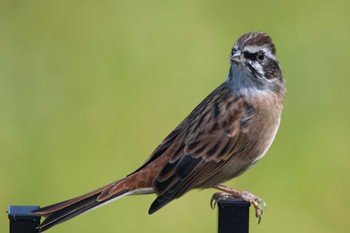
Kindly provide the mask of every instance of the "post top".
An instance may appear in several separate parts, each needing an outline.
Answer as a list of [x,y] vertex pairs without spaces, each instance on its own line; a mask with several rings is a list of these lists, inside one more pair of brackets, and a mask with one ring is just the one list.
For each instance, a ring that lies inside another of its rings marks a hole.
[[242,199],[230,199],[226,200],[222,200],[218,201],[218,205],[219,209],[221,207],[249,207],[250,205],[250,203]]
[[32,211],[37,209],[40,207],[38,206],[18,206],[10,205],[12,206],[8,206],[8,213],[9,219],[13,220],[24,219],[29,219],[40,220],[40,216],[38,216],[32,213]]

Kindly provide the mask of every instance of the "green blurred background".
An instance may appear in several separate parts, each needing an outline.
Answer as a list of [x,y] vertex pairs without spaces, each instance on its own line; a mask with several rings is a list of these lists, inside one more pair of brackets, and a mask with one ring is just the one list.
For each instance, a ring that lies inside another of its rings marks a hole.
[[[228,56],[233,42],[243,33],[256,30],[268,32],[274,40],[288,87],[282,123],[277,137],[267,156],[245,175],[227,184],[240,189],[247,189],[262,197],[269,205],[259,226],[251,213],[251,232],[349,232],[350,182],[349,103],[350,67],[349,63],[350,49],[350,1],[295,1],[288,3],[281,1],[137,1],[88,0],[82,1],[0,0],[0,195],[0,232],[8,232],[6,209],[9,204],[46,205],[76,196],[120,178],[137,168],[168,133],[212,90],[226,79],[229,66]],[[127,197],[54,228],[49,232],[209,232],[216,232],[217,212],[210,209],[209,201],[214,190],[193,191],[151,216],[146,213],[154,195]]]

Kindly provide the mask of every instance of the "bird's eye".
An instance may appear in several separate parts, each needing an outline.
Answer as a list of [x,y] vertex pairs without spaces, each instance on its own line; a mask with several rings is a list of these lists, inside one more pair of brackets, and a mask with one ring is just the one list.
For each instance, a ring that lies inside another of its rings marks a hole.
[[261,61],[263,61],[265,59],[265,55],[263,51],[259,51],[257,55],[257,59]]

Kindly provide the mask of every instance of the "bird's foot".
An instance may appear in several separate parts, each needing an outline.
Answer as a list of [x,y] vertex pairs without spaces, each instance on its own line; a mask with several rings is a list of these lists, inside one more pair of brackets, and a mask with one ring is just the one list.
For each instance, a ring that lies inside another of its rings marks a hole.
[[219,201],[231,199],[238,199],[240,198],[250,203],[254,206],[255,210],[255,215],[258,219],[258,223],[260,223],[263,212],[263,208],[266,209],[266,202],[262,199],[259,197],[254,195],[248,191],[239,191],[225,186],[219,185],[214,188],[216,188],[225,192],[216,193],[212,196],[210,204],[212,209],[214,209],[216,205]]

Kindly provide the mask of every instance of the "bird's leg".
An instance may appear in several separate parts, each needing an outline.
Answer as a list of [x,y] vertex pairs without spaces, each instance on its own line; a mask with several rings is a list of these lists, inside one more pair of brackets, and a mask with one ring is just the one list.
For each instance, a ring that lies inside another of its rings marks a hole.
[[258,219],[258,223],[260,223],[262,214],[263,212],[261,205],[266,209],[266,203],[260,198],[247,191],[242,191],[236,190],[226,186],[221,185],[217,185],[212,188],[214,188],[222,191],[224,192],[216,193],[214,194],[211,200],[211,208],[215,208],[217,202],[218,202],[222,200],[226,200],[232,198],[241,198],[250,203],[254,206],[255,210],[255,214]]

